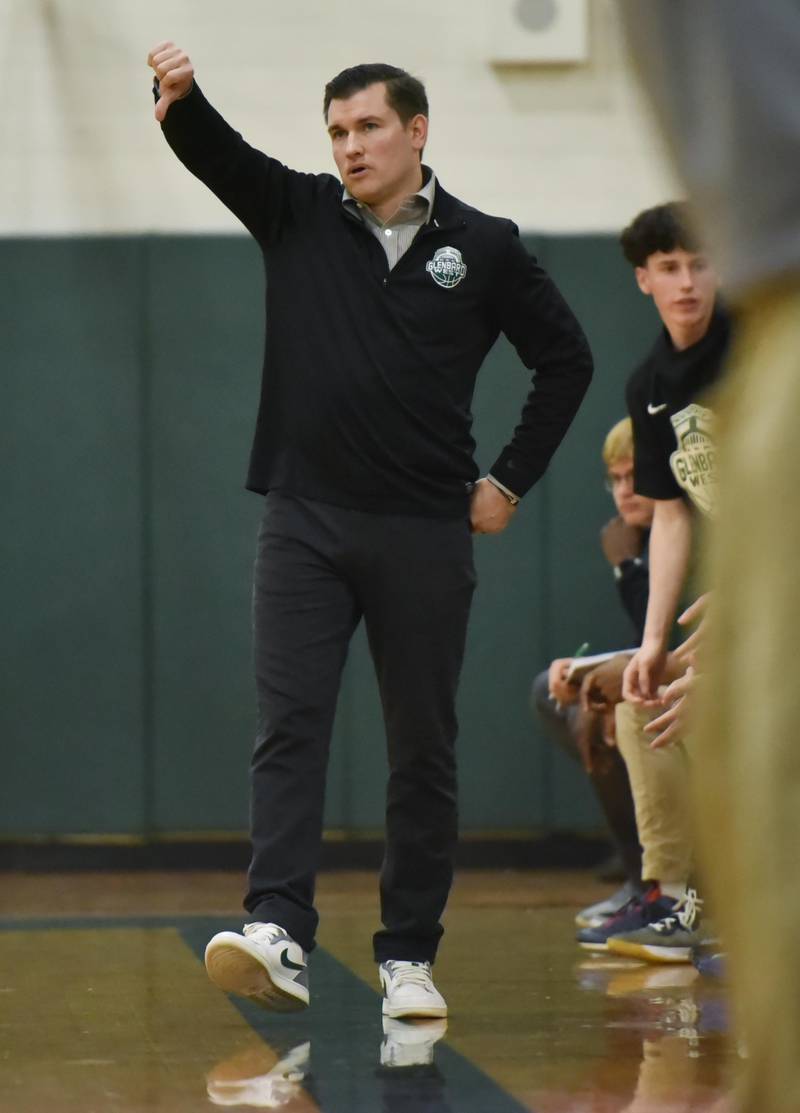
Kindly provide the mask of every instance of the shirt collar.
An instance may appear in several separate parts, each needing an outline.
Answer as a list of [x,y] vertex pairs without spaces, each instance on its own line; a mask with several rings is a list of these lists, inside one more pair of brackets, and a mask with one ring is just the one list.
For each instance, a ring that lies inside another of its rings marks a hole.
[[[402,215],[401,211],[417,198],[421,199],[425,206],[423,223],[430,223],[435,199],[436,181],[435,174],[431,169],[423,164],[423,184],[420,190],[406,198],[398,209],[398,214]],[[366,208],[375,219],[369,207],[357,201],[345,186],[343,187],[342,204],[360,213]]]

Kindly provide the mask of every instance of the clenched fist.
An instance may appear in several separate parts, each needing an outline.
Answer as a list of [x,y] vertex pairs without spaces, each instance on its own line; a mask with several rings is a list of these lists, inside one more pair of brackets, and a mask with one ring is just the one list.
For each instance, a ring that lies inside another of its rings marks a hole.
[[171,103],[184,97],[191,91],[194,79],[194,68],[187,54],[172,42],[163,42],[154,47],[148,55],[147,63],[154,71],[159,82],[160,96],[155,108],[155,118],[159,123],[163,121]]

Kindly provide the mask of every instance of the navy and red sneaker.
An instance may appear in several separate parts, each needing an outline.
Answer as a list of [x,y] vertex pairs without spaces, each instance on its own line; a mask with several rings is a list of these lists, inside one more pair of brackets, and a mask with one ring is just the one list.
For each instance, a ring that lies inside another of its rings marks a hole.
[[669,914],[677,903],[674,899],[664,896],[657,884],[653,884],[642,894],[635,895],[617,914],[604,922],[600,927],[583,929],[577,933],[576,939],[583,949],[598,952],[608,951],[608,938],[619,933],[634,931],[660,920]]

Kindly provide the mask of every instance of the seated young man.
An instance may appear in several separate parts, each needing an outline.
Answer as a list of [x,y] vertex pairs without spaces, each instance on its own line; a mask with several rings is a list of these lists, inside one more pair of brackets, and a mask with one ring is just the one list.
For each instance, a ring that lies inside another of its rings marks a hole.
[[[608,898],[579,912],[575,922],[582,927],[599,926],[607,917],[619,911],[641,888],[641,851],[628,775],[624,761],[616,749],[609,748],[603,741],[603,711],[581,708],[579,683],[572,683],[566,678],[573,658],[556,659],[534,680],[531,703],[549,737],[585,766],[625,871],[625,884]],[[632,623],[636,646],[641,641],[648,596],[647,542],[653,513],[652,501],[633,492],[633,436],[630,418],[624,418],[612,428],[605,439],[602,456],[606,471],[606,484],[614,500],[617,513],[602,529],[600,540],[603,551],[614,572],[621,603]],[[629,658],[623,655],[601,666],[603,675],[616,677],[619,684]]]
[[601,929],[578,934],[582,945],[659,961],[690,961],[692,947],[701,940],[697,894],[689,885],[692,867],[689,808],[689,755],[681,738],[655,750],[647,726],[661,711],[657,690],[677,674],[671,669],[668,642],[691,562],[696,513],[713,513],[717,481],[713,418],[705,396],[719,378],[730,345],[731,322],[717,299],[717,277],[691,224],[687,206],[673,202],[641,212],[620,237],[641,292],[652,297],[664,327],[651,351],[629,380],[626,397],[633,424],[636,492],[655,500],[650,545],[650,590],[642,644],[625,670],[622,692],[625,701],[616,706],[617,743],[628,766],[643,853],[643,876],[651,883],[645,897]]

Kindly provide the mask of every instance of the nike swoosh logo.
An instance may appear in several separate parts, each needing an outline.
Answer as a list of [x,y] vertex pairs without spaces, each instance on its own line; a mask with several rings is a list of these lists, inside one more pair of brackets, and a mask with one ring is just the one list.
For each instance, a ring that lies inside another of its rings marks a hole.
[[648,414],[652,416],[662,412],[667,409],[667,404],[665,403],[655,406],[648,402],[647,409]]
[[286,968],[291,970],[300,971],[306,969],[305,964],[296,964],[288,958],[288,948],[285,948],[280,957],[281,964]]

